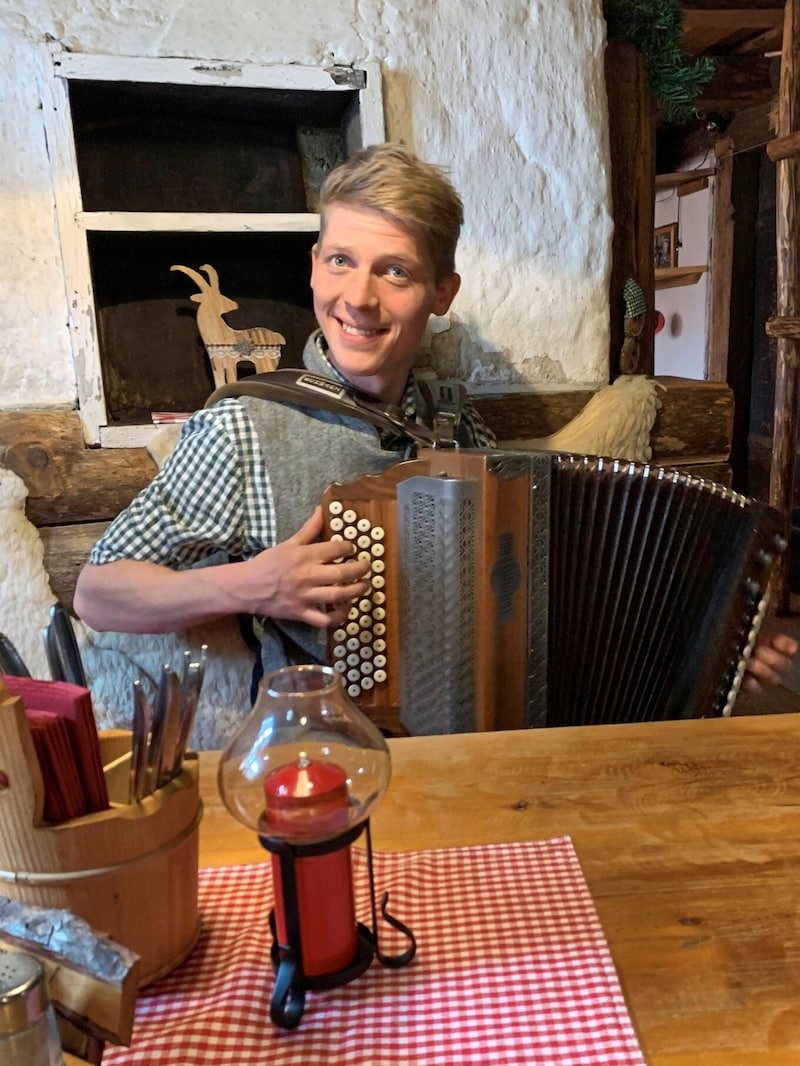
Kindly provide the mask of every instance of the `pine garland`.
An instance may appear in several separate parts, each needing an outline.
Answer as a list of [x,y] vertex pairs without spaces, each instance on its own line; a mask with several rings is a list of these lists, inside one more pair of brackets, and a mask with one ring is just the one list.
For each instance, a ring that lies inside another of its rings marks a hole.
[[697,96],[714,74],[714,62],[708,56],[693,60],[680,46],[683,24],[683,11],[680,0],[604,0],[603,9],[607,24],[608,37],[632,43],[642,55],[649,84],[657,105],[666,121],[678,121],[694,115]]

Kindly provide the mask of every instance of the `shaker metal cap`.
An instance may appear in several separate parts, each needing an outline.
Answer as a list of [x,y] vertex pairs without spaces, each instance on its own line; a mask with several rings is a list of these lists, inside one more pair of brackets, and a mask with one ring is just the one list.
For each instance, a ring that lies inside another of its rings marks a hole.
[[44,970],[41,964],[35,957],[20,953],[0,951],[0,1036],[23,1031],[37,1022],[46,1013],[49,1003],[44,981]]

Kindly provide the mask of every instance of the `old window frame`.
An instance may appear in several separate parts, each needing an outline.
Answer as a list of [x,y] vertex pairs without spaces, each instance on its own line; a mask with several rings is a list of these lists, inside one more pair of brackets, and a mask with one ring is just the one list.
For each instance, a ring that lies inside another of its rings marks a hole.
[[385,140],[380,65],[366,62],[358,67],[316,67],[288,64],[266,65],[169,58],[109,56],[67,52],[56,44],[41,50],[39,80],[68,306],[68,322],[83,431],[86,443],[106,447],[136,447],[146,445],[156,429],[151,425],[109,426],[105,399],[87,235],[95,231],[180,232],[317,232],[319,216],[313,213],[281,214],[83,211],[68,89],[69,80],[127,81],[163,84],[335,92],[358,90],[359,104],[358,121],[349,150]]

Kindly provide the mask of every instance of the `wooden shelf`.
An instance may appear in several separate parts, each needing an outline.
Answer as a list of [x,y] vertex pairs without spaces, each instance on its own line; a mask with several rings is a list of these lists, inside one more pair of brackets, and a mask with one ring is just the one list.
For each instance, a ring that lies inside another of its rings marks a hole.
[[674,188],[706,178],[716,175],[716,168],[705,168],[696,170],[682,171],[655,175],[655,189],[659,189]]
[[696,284],[708,268],[704,266],[688,266],[684,267],[655,268],[655,290],[688,285]]

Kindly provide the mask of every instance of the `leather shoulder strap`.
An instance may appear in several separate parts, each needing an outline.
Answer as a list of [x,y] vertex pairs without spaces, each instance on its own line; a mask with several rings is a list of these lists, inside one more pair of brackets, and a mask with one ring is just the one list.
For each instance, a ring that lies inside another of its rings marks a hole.
[[321,409],[362,419],[381,429],[403,434],[422,447],[455,447],[458,429],[466,395],[464,387],[460,382],[423,380],[419,383],[434,414],[432,429],[406,418],[401,408],[380,402],[355,389],[323,376],[299,370],[281,369],[244,378],[216,389],[206,401],[205,408],[225,398],[247,396]]

